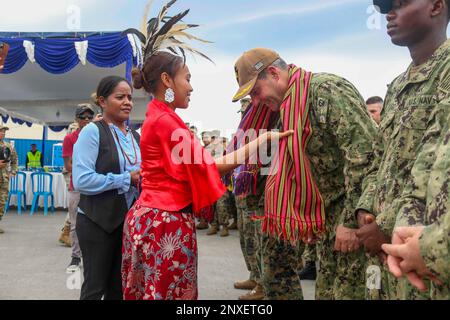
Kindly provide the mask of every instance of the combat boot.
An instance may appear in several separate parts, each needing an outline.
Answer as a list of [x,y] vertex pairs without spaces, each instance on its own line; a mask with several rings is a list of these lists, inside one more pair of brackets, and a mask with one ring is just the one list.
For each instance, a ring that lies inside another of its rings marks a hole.
[[234,288],[236,289],[243,290],[253,290],[257,285],[257,284],[254,280],[248,279],[249,280],[235,282],[234,284]]
[[70,230],[70,224],[65,224],[62,230],[62,232],[59,238],[59,242],[65,246],[67,247],[71,247]]
[[217,234],[218,230],[217,231],[217,226],[215,225],[211,225],[209,229],[208,230],[207,235],[210,236],[208,235],[213,235]]
[[300,271],[299,276],[301,280],[316,280],[317,275],[316,270],[316,263],[313,261],[309,261],[308,263],[307,261],[303,269]]
[[237,221],[235,220],[234,219],[233,223],[228,226],[228,229],[231,230],[236,230],[238,229],[237,225]]
[[252,300],[263,300],[265,296],[264,291],[262,286],[258,284],[253,290],[246,294],[239,297],[239,300],[243,300],[247,301]]
[[200,219],[200,222],[196,225],[196,229],[201,230],[209,229],[208,228],[208,224],[205,219]]
[[221,237],[225,237],[229,236],[229,233],[228,226],[224,225],[226,226],[222,226],[222,231],[221,229],[220,235]]
[[0,228],[0,234],[2,234],[6,232],[4,230]]

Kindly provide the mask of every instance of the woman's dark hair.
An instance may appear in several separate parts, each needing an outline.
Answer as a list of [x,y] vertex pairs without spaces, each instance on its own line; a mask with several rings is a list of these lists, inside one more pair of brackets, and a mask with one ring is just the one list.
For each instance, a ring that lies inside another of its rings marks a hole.
[[145,91],[152,94],[156,91],[159,82],[161,78],[161,74],[165,72],[171,77],[174,78],[176,74],[184,65],[184,60],[179,56],[164,51],[160,51],[155,53],[146,61],[142,70],[137,69],[133,69],[132,74],[133,81],[133,85],[135,89],[139,89],[144,88]]
[[131,84],[125,78],[118,76],[110,76],[103,78],[100,82],[97,88],[95,100],[95,102],[99,107],[99,103],[98,101],[99,97],[103,97],[106,99],[112,94],[114,90],[121,82],[125,82],[129,84],[131,88]]

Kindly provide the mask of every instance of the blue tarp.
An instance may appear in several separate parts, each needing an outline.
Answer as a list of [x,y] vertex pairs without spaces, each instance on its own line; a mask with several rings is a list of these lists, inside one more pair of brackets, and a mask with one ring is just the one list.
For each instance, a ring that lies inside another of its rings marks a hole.
[[[14,141],[14,147],[18,155],[18,160],[19,166],[25,166],[26,154],[31,148],[31,144],[37,144],[38,150],[42,151],[42,140],[24,139],[4,139],[10,141]],[[45,150],[47,150],[44,155],[44,166],[51,166],[53,158],[53,152],[52,152],[54,144],[62,143],[62,141],[51,140],[47,140],[45,143]]]

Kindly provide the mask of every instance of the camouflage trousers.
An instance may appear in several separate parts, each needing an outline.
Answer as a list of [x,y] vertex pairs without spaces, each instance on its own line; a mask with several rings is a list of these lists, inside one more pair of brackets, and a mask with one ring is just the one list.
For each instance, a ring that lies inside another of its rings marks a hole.
[[343,201],[337,201],[326,208],[327,216],[326,220],[328,232],[322,236],[321,240],[317,242],[317,252],[319,264],[319,268],[316,283],[316,300],[363,300],[365,296],[365,283],[364,268],[367,260],[364,251],[361,249],[355,252],[346,254],[334,251],[335,239],[335,232],[340,215],[343,209]]
[[317,249],[315,244],[308,244],[310,245],[305,245],[305,247],[304,251],[302,255],[302,258],[305,264],[308,262],[313,262],[317,261]]
[[295,246],[278,240],[267,235],[261,235],[261,256],[262,258],[261,283],[264,289],[267,300],[303,300],[303,294],[299,274],[303,266],[301,257],[305,246],[300,242]]
[[227,190],[221,198],[215,203],[214,217],[213,222],[212,220],[211,225],[219,226],[228,226],[229,222],[229,215],[230,209],[229,202],[230,192]]
[[369,258],[366,267],[366,282],[367,286],[365,294],[367,300],[428,300],[433,297],[446,296],[444,287],[432,286],[430,282],[426,281],[427,288],[433,287],[430,291],[422,292],[411,285],[406,278],[396,279],[389,271],[387,266],[382,264],[378,257]]
[[241,248],[247,268],[250,273],[250,279],[256,281],[258,284],[260,281],[260,268],[258,262],[261,259],[257,259],[257,253],[258,243],[260,236],[260,229],[257,228],[257,222],[251,219],[252,213],[248,209],[245,199],[236,198],[237,218],[237,222],[239,233],[240,242]]
[[235,195],[231,192],[229,192],[228,204],[229,206],[229,219],[234,219],[234,222],[237,222],[238,217],[237,216],[237,210],[236,199]]
[[8,197],[9,181],[9,175],[2,170],[0,170],[0,221],[2,218],[4,213],[6,202]]
[[431,283],[431,299],[436,300],[450,300],[450,283],[447,283],[441,286],[437,285],[433,283],[432,285]]

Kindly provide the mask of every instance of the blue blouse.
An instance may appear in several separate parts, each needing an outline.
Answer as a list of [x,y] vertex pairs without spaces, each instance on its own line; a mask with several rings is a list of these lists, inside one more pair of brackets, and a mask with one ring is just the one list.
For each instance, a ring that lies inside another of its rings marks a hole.
[[[109,173],[105,175],[97,173],[95,170],[99,147],[99,129],[93,122],[82,129],[74,147],[73,156],[73,182],[75,190],[86,195],[96,195],[111,190],[117,189],[119,194],[124,194],[127,202],[128,208],[130,208],[134,200],[138,198],[138,192],[137,188],[131,185],[131,177],[130,172],[135,171],[140,169],[141,161],[141,157],[139,145],[132,134],[131,130],[128,130],[126,135],[116,126],[112,124],[109,125],[114,138],[119,156],[120,174]],[[131,165],[126,159],[124,153],[126,153],[132,164],[137,159],[136,165]],[[120,147],[114,132],[115,131],[120,142]]]

